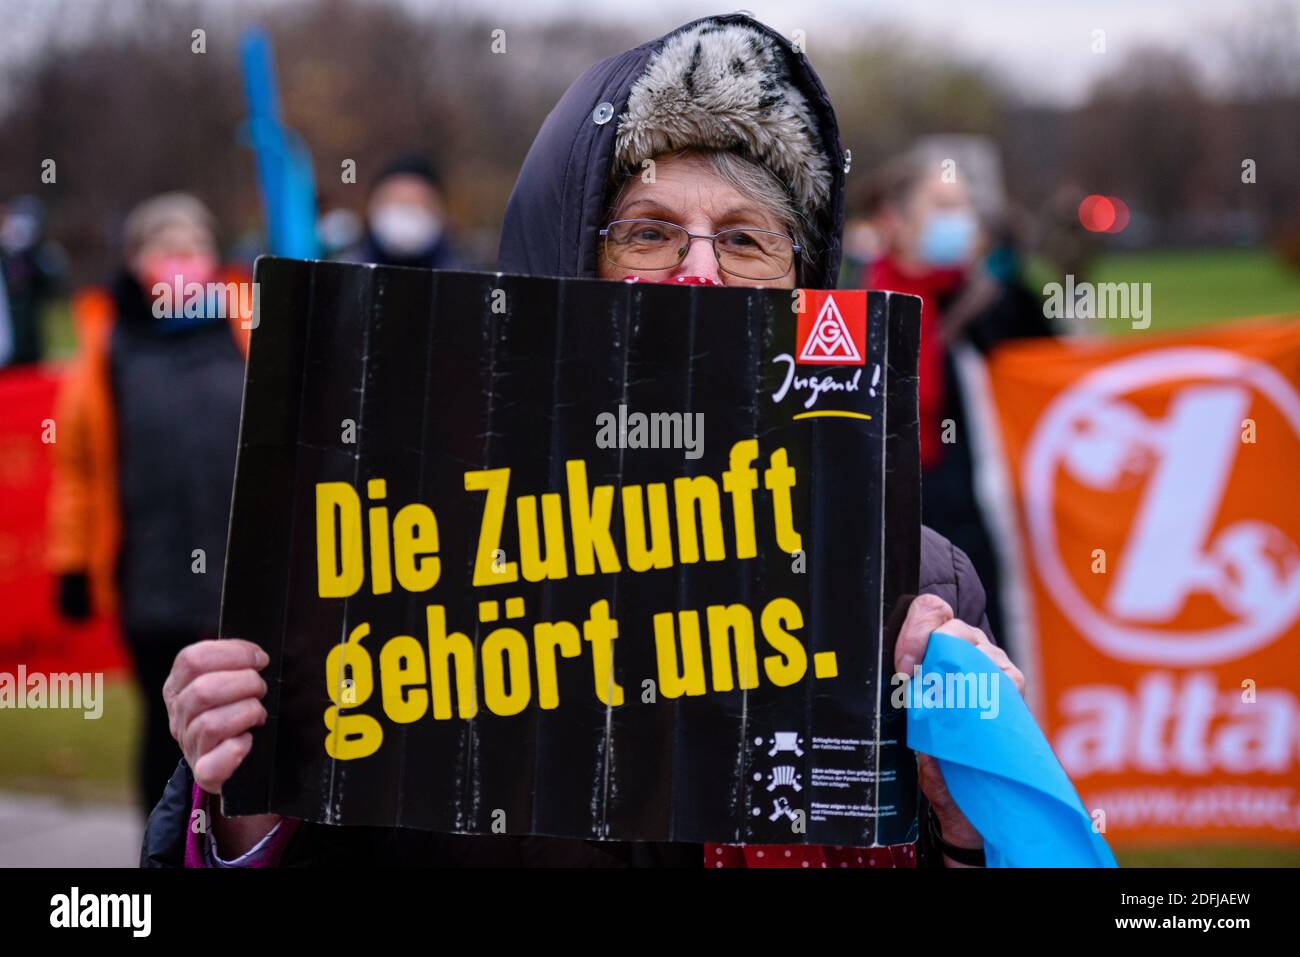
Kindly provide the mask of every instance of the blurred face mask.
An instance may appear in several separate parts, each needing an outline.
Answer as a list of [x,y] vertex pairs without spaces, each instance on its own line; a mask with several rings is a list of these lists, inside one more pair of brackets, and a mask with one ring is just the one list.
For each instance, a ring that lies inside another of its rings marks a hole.
[[977,224],[974,214],[968,210],[947,210],[930,213],[922,227],[919,249],[920,258],[930,265],[941,267],[951,267],[963,265],[968,261],[973,250],[977,231]]
[[151,294],[154,287],[160,283],[170,287],[176,284],[179,275],[182,288],[191,283],[207,284],[215,280],[218,267],[216,257],[206,254],[192,255],[159,255],[149,256],[144,259],[141,279],[147,293]]
[[0,228],[0,244],[6,252],[13,254],[20,252],[34,245],[40,233],[40,224],[35,217],[20,213],[14,213],[5,217]]
[[401,204],[390,204],[379,208],[370,216],[369,225],[376,239],[389,252],[403,256],[415,256],[432,248],[442,234],[442,220],[431,212],[416,206]]

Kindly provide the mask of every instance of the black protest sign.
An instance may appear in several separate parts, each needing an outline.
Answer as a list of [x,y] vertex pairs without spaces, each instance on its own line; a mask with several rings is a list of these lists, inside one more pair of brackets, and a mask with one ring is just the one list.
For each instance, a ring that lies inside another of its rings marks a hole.
[[226,814],[275,813],[330,824],[388,825],[465,833],[547,834],[574,838],[861,845],[900,843],[916,837],[916,780],[901,712],[888,707],[893,640],[918,576],[919,526],[916,370],[919,299],[880,293],[691,287],[410,270],[262,258],[256,269],[260,303],[248,364],[220,633],[245,638],[268,650],[268,721],[223,796]]

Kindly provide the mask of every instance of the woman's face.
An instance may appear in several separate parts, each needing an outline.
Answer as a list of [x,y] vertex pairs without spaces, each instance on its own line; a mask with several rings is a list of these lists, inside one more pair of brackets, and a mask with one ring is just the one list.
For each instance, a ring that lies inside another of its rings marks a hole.
[[149,237],[128,264],[131,272],[142,286],[151,290],[156,283],[172,284],[176,275],[182,275],[185,281],[204,283],[213,279],[218,267],[218,254],[215,239],[207,229],[196,223],[178,220],[161,227]]
[[930,268],[966,268],[975,254],[979,238],[978,220],[968,192],[960,182],[944,182],[940,176],[926,176],[916,187],[897,212],[897,255],[905,266],[918,270]]
[[[701,157],[688,155],[656,158],[653,182],[645,182],[643,176],[635,174],[622,192],[611,219],[655,219],[679,225],[692,234],[714,234],[724,229],[748,226],[788,235],[789,231],[779,219],[716,175]],[[684,259],[676,268],[642,272],[616,265],[600,253],[597,276],[601,278],[622,280],[630,276],[661,282],[681,276],[700,276],[730,286],[768,286],[780,288],[794,288],[796,275],[795,268],[779,279],[760,281],[740,278],[721,271],[711,243],[707,240],[693,240]]]

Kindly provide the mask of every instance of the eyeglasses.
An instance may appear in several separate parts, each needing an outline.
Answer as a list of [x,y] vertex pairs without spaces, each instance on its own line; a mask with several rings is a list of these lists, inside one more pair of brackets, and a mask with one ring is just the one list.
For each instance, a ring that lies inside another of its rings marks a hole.
[[692,242],[697,239],[710,239],[720,270],[738,278],[761,281],[781,279],[793,268],[795,256],[802,248],[789,236],[768,230],[748,227],[729,228],[716,234],[692,234],[676,224],[651,219],[629,219],[612,222],[598,233],[604,240],[606,258],[616,266],[639,271],[672,270],[684,260]]

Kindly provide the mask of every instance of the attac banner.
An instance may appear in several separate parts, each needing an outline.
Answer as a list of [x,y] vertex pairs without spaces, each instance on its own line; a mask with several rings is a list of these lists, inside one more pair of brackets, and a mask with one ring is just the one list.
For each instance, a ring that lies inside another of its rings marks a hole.
[[464,833],[542,834],[587,839],[895,844],[915,839],[917,791],[902,711],[888,707],[893,640],[919,575],[916,358],[919,299],[873,293],[687,287],[412,270],[259,259],[260,306],[247,375],[220,633],[252,640],[268,650],[268,721],[223,797],[226,814],[271,812],[329,824],[390,825]]
[[1038,715],[1058,757],[1109,841],[1201,843],[1229,838],[1300,845],[1300,506],[1294,478],[1300,458],[1300,321],[1275,324],[1238,323],[1204,335],[1142,335],[1092,345],[1040,343],[1003,347],[991,359],[989,378],[1015,499],[1030,646],[1025,657]]

